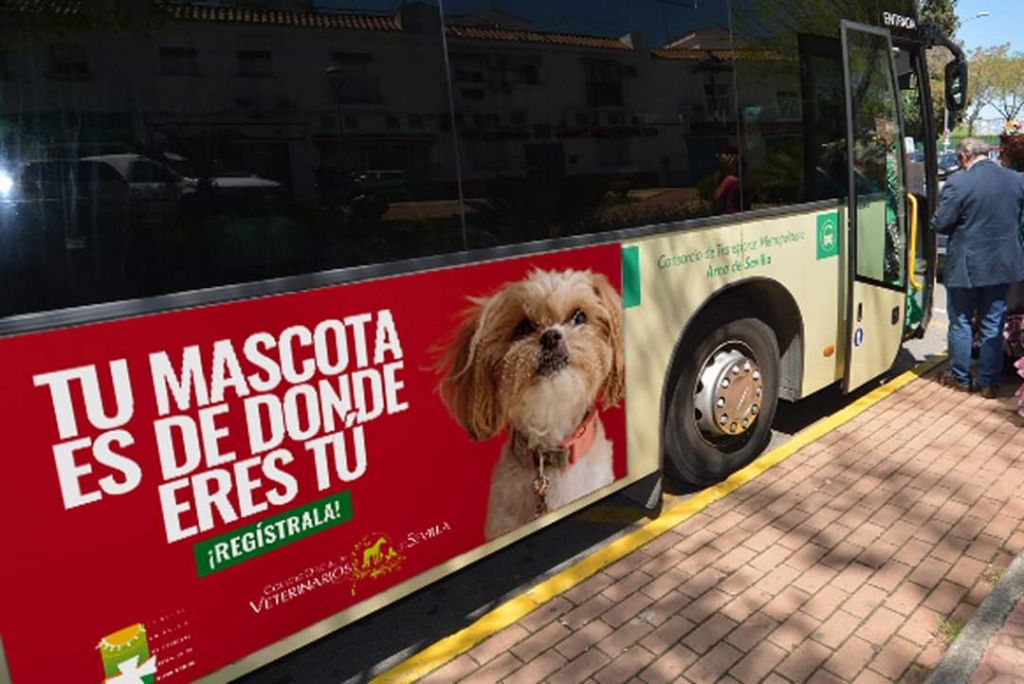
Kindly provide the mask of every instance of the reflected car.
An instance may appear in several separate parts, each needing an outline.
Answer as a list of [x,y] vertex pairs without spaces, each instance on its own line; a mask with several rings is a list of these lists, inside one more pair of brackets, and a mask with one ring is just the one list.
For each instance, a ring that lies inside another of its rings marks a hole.
[[2,200],[10,195],[14,187],[14,177],[11,172],[4,168],[0,168],[0,200]]
[[403,170],[368,170],[355,173],[352,181],[364,191],[372,192],[383,195],[392,200],[398,199],[404,196],[410,186],[407,175]]
[[[248,195],[265,194],[276,194],[283,188],[281,183],[250,172],[226,166],[214,160],[209,177],[210,185],[221,194],[244,194]],[[163,162],[177,173],[195,183],[199,183],[201,175],[189,159],[174,153],[163,153]]]
[[197,188],[194,182],[181,176],[165,165],[141,155],[127,153],[84,157],[82,161],[93,162],[105,165],[113,169],[127,184],[129,191],[129,202],[135,219],[160,222],[176,214],[183,199],[195,193]]
[[410,184],[406,172],[402,170],[373,170],[351,171],[324,167],[316,171],[316,188],[319,204],[324,207],[343,208],[351,212],[365,221],[376,222],[386,213],[390,203],[408,199]]
[[4,237],[15,240],[22,249],[32,245],[71,250],[87,248],[119,231],[127,215],[129,204],[129,186],[114,169],[103,163],[82,159],[50,159],[23,161],[14,172],[4,172],[0,195],[0,223],[4,228]]

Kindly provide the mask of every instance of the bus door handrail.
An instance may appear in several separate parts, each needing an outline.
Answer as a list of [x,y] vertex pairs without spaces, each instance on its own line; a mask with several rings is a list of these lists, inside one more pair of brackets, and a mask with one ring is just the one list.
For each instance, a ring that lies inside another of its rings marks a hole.
[[921,291],[924,287],[916,278],[916,258],[918,234],[918,222],[919,216],[918,201],[914,194],[908,191],[907,196],[910,207],[910,235],[908,253],[909,260],[908,277],[910,284],[914,291]]

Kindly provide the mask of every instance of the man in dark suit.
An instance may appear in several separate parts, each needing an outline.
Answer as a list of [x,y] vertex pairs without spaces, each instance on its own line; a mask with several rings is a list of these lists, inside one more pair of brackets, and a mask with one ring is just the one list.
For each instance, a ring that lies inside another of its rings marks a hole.
[[[1002,335],[1006,312],[1006,295],[1009,285],[1024,279],[1024,253],[1017,233],[1024,199],[1024,177],[999,165],[988,159],[988,145],[978,139],[964,138],[957,146],[957,159],[963,171],[950,177],[943,187],[938,208],[932,220],[932,229],[949,235],[944,276],[949,321],[948,344],[951,368],[942,378],[942,382],[960,391],[970,392],[975,386],[987,399],[997,396],[1002,368]],[[976,310],[980,327],[981,345],[976,382],[972,383],[970,367],[972,339],[971,318]]]

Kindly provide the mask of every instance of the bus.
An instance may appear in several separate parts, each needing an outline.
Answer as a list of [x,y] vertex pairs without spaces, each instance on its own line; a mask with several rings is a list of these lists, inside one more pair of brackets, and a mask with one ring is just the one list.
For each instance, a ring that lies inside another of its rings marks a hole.
[[935,109],[926,51],[949,47],[943,107],[963,107],[967,74],[962,51],[933,26],[920,24],[913,0],[544,0],[378,0],[320,1],[0,0],[0,408],[5,436],[0,493],[7,553],[0,567],[0,680],[16,684],[229,681],[357,620],[616,491],[653,506],[663,475],[701,486],[720,481],[765,450],[778,401],[796,402],[837,383],[848,393],[886,373],[905,340],[922,334],[929,320],[935,272],[935,239],[926,227],[937,202]]

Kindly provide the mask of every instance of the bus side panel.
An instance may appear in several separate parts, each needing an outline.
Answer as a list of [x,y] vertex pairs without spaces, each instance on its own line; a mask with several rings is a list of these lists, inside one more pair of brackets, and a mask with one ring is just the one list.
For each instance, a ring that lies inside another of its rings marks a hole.
[[654,237],[626,245],[625,250],[636,249],[639,304],[626,310],[626,332],[629,447],[632,461],[640,470],[660,465],[663,400],[672,389],[665,385],[678,344],[696,314],[715,305],[715,299],[731,288],[749,281],[757,288],[756,278],[777,282],[793,296],[802,318],[803,351],[800,396],[808,395],[842,378],[845,319],[845,230],[845,209],[837,207]]
[[[126,671],[168,682],[192,682],[301,631],[291,649],[324,633],[323,620],[335,628],[412,591],[624,484],[627,458],[622,398],[621,251],[617,243],[1,339],[0,359],[5,385],[0,407],[8,428],[0,495],[8,547],[24,552],[0,565],[0,629],[12,680],[18,684],[101,681]],[[565,430],[587,436],[550,455],[545,475],[551,483],[542,500],[532,488],[540,475],[534,453],[511,450],[511,425],[525,432],[562,415]],[[73,616],[54,638],[51,627],[62,616]]]

